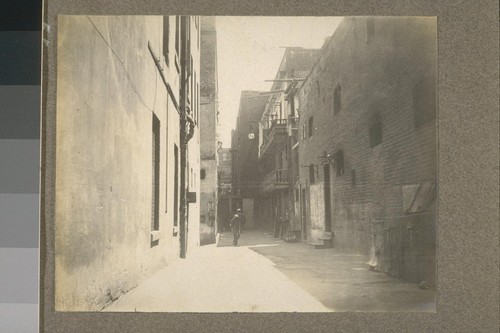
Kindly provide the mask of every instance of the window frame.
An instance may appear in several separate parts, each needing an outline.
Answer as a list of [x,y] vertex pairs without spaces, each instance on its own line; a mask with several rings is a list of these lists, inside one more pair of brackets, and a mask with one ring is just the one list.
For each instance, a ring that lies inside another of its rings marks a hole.
[[310,116],[308,119],[308,126],[307,137],[310,138],[313,136],[314,128],[314,121],[313,116]]
[[342,87],[340,83],[339,83],[335,86],[334,90],[333,105],[333,109],[334,115],[338,114],[341,111],[342,107],[342,103],[341,99],[342,95]]
[[315,173],[315,169],[314,171],[315,166],[314,164],[310,164],[309,167],[309,180],[310,184],[315,184],[316,180]]
[[344,153],[342,149],[340,149],[336,151],[334,155],[335,165],[335,171],[336,177],[342,177],[345,173],[345,158]]

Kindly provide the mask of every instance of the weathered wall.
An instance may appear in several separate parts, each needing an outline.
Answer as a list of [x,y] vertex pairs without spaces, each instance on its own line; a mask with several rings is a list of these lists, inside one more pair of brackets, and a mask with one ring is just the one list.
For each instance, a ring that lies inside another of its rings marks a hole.
[[[177,112],[159,76],[148,47],[148,41],[158,57],[162,55],[163,17],[143,17],[120,16],[112,17],[59,16],[58,42],[56,196],[55,200],[56,310],[97,310],[164,266],[179,255],[179,241],[173,234],[173,169],[165,166],[173,164],[173,146],[179,142],[179,120]],[[159,240],[156,246],[151,243],[152,197],[153,167],[152,126],[153,112],[160,120],[159,225]],[[178,78],[175,71],[165,65],[165,71],[174,91],[178,91]]]
[[[331,168],[332,220],[335,246],[354,251],[368,254],[371,246],[375,246],[379,269],[415,281],[425,280],[434,281],[435,239],[436,214],[433,205],[413,215],[404,214],[403,191],[406,185],[418,185],[423,182],[436,184],[436,60],[436,20],[431,18],[373,18],[373,34],[369,36],[368,20],[364,18],[346,18],[323,49],[323,55],[302,87],[300,93],[301,127],[313,116],[314,131],[312,136],[300,142],[300,165],[318,164],[317,183],[322,183],[324,178],[321,165],[329,161],[321,156],[342,150],[344,158],[344,174],[337,175],[335,168]],[[381,120],[382,142],[372,148],[370,142],[370,127],[377,122],[377,118]],[[341,110],[334,113],[334,90],[337,85],[341,85]],[[308,168],[301,168],[300,177],[303,186],[310,187]],[[418,106],[424,104],[425,115],[420,114]],[[418,90],[418,82],[423,82],[423,89]],[[309,213],[309,226],[313,222]]]
[[217,168],[218,172],[218,189],[217,212],[217,226],[220,231],[223,225],[227,225],[231,217],[230,205],[229,202],[231,194],[232,167],[231,156],[231,148],[221,148],[218,153],[218,164]]
[[324,208],[325,204],[324,197],[324,188],[323,184],[311,184],[309,188],[310,202],[309,208],[310,210],[310,230],[311,238],[316,240],[320,238],[325,230],[325,212]]
[[189,16],[190,32],[189,40],[191,44],[190,48],[193,65],[191,79],[190,95],[189,98],[191,102],[191,107],[196,124],[194,131],[194,135],[188,144],[188,148],[186,172],[188,184],[187,183],[188,191],[196,192],[196,203],[188,203],[188,222],[187,226],[188,236],[188,252],[200,244],[200,151],[200,135],[201,123],[200,114],[201,112],[200,105],[200,26],[199,17]]
[[200,229],[202,233],[201,238],[211,238],[215,241],[215,236],[217,216],[217,189],[218,185],[217,170],[217,129],[218,107],[217,95],[218,95],[217,84],[217,43],[215,25],[215,17],[202,17],[201,19],[200,80],[200,136],[201,140],[200,145],[201,167],[205,173],[205,178],[200,180],[200,222],[206,224],[207,227]]
[[[235,154],[232,161],[235,165],[235,170],[233,170],[237,179],[236,188],[240,190],[242,197],[247,198],[254,198],[258,189],[259,179],[257,170],[258,166],[259,137],[258,128],[258,124],[267,100],[267,96],[259,96],[259,92],[255,91],[242,91],[241,95],[235,134],[232,144],[232,148]],[[256,136],[252,140],[247,137],[251,129]]]
[[200,192],[201,204],[200,208],[201,214],[200,216],[201,218],[200,222],[213,226],[216,216],[216,210],[210,205],[216,205],[217,201],[217,164],[216,160],[205,160],[201,159],[201,169],[205,169],[205,179],[201,179],[200,184]]

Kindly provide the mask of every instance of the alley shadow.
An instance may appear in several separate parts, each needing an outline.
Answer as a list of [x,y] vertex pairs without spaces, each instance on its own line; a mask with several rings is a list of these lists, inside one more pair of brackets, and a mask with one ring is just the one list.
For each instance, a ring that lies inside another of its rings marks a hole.
[[[274,238],[271,234],[265,231],[257,230],[252,230],[248,231],[244,231],[240,236],[239,241],[239,247],[245,247],[250,248],[259,247],[278,246],[284,242],[278,238]],[[220,232],[218,238],[217,247],[233,247],[232,240],[233,242],[233,235],[231,231],[226,231],[224,232]]]

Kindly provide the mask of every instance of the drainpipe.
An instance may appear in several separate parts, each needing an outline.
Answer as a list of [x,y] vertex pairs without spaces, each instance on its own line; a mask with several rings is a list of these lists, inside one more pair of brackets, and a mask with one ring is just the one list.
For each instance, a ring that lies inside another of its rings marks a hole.
[[188,219],[187,192],[188,184],[186,174],[187,162],[188,144],[189,140],[193,137],[195,125],[191,115],[191,111],[190,107],[187,103],[187,86],[189,83],[189,78],[188,67],[190,56],[187,52],[188,48],[188,32],[189,16],[181,16],[181,34],[180,39],[181,45],[180,68],[181,66],[180,89],[180,175],[180,205],[179,209],[180,221],[180,258],[186,258],[187,251]]

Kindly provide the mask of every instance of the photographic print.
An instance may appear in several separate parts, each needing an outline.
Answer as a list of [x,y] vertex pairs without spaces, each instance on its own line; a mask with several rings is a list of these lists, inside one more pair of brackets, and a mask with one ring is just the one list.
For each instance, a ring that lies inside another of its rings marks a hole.
[[55,311],[151,312],[435,312],[437,225],[437,17],[389,17],[141,16],[59,15],[57,30],[57,88],[55,142],[54,232],[55,236]]

